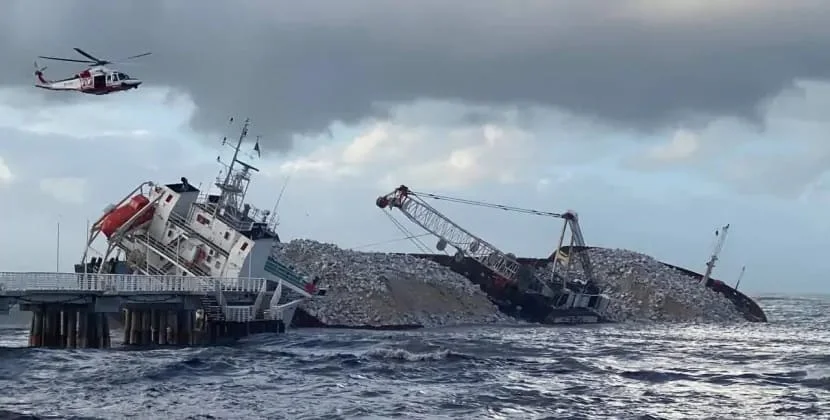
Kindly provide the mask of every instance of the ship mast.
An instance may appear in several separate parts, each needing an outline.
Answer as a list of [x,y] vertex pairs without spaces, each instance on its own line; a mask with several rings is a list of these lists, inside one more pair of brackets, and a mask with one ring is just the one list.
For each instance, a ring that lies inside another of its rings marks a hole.
[[[227,211],[237,213],[233,215],[234,220],[241,212],[243,216],[247,216],[245,210],[241,208],[250,180],[251,171],[258,172],[258,169],[247,163],[242,161],[238,157],[240,148],[242,143],[247,136],[250,119],[246,118],[234,149],[234,153],[224,178],[221,182],[219,176],[215,185],[220,189],[221,193],[214,208],[213,217],[215,219],[218,212],[221,217]],[[234,170],[237,164],[243,167],[241,170]]]
[[741,270],[734,288],[736,290],[738,290],[738,288],[743,277],[745,273],[746,266],[742,266]]
[[718,237],[717,241],[710,259],[706,264],[707,268],[701,282],[705,285],[707,284],[716,263],[724,245],[728,232],[730,225],[728,224],[721,228],[721,230],[715,232],[715,236]]

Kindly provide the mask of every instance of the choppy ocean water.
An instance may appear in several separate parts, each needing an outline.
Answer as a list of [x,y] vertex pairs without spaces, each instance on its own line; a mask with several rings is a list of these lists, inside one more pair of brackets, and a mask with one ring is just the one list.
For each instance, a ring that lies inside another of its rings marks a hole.
[[562,418],[567,419],[667,419],[682,418],[745,419],[830,418],[830,298],[764,298],[760,300],[772,323],[735,326],[701,325],[642,325],[575,327],[465,327],[404,332],[293,330],[288,335],[254,337],[229,347],[148,350],[46,350],[25,348],[27,330],[7,327],[0,334],[0,419],[27,413],[42,418],[254,419],[445,418],[488,419]]

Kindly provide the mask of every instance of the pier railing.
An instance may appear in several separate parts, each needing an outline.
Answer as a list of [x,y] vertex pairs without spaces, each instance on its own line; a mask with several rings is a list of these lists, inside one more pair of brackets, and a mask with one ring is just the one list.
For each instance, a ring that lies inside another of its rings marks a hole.
[[233,322],[252,322],[255,318],[255,311],[253,306],[231,306],[225,305],[223,309],[225,316],[226,321]]
[[40,272],[0,272],[0,294],[16,294],[43,291],[70,292],[95,292],[107,294],[131,294],[145,292],[166,292],[180,294],[194,294],[198,295],[216,293],[216,283],[222,292],[234,292],[257,293],[261,290],[266,279],[262,278],[237,278],[152,275],[77,273]]

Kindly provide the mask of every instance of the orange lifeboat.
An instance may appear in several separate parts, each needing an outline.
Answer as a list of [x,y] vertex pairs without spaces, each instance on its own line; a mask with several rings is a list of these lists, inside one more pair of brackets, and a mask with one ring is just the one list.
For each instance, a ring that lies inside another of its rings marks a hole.
[[[128,202],[121,206],[114,209],[107,214],[101,224],[101,232],[108,238],[126,222],[150,203],[150,201],[145,195],[135,195]],[[154,209],[149,209],[133,222],[131,226],[134,227],[139,226],[151,220],[154,213]]]

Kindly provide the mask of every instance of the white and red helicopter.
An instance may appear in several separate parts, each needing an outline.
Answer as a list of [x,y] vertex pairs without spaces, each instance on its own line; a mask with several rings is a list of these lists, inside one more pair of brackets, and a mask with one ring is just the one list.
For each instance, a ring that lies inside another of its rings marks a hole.
[[[69,78],[51,81],[45,78],[43,72],[47,67],[39,68],[35,61],[35,67],[36,87],[49,90],[62,91],[76,91],[87,94],[101,95],[138,88],[142,81],[131,77],[124,73],[105,67],[114,62],[99,59],[78,48],[73,48],[77,52],[88,59],[86,60],[41,56],[39,58],[51,60],[91,64],[91,66]],[[150,52],[123,58],[121,62],[149,55]]]

